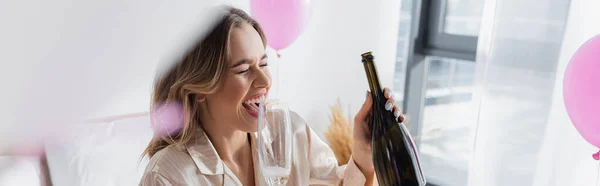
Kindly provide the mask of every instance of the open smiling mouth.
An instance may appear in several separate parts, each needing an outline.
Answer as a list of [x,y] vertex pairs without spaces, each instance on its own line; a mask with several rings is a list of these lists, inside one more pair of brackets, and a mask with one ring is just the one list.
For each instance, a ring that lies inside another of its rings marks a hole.
[[259,103],[263,102],[265,99],[264,95],[261,95],[261,96],[251,99],[248,100],[242,103],[242,105],[245,109],[248,114],[254,117],[258,117],[259,105]]

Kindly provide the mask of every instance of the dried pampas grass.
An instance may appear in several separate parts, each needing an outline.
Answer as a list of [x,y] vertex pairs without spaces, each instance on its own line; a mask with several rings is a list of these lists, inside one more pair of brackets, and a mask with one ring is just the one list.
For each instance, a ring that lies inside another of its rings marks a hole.
[[[344,117],[342,106],[340,101],[338,97],[334,106],[330,106],[331,115],[329,116],[331,124],[328,129],[325,133],[325,137],[330,146],[334,153],[340,165],[347,164],[352,153],[353,137],[353,126],[350,114],[349,113],[348,118]],[[409,119],[407,115],[404,115],[404,120],[402,123],[409,129],[411,128],[408,124]],[[412,136],[413,140],[417,140],[419,136]]]
[[344,116],[342,107],[339,98],[338,98],[335,105],[330,107],[331,115],[329,116],[331,124],[328,129],[325,133],[325,137],[333,151],[340,165],[347,164],[351,155],[352,151],[353,138],[352,127],[352,123],[349,123],[347,119]]

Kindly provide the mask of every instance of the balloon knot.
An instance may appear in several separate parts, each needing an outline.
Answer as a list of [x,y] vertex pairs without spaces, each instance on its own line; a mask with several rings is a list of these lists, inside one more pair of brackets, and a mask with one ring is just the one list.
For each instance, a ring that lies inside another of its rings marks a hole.
[[280,51],[277,51],[277,55],[279,59],[281,56],[282,55],[278,52]]
[[597,152],[592,155],[592,157],[596,160],[600,160],[600,151]]

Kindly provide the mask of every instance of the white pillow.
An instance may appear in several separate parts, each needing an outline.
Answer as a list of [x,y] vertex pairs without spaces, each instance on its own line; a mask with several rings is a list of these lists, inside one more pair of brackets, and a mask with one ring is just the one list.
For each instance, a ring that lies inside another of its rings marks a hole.
[[46,143],[46,151],[49,169],[53,185],[62,186],[128,186],[137,185],[142,176],[143,172],[148,161],[147,158],[140,159],[143,151],[152,137],[153,133],[148,115],[144,115],[105,122],[88,123],[78,126],[74,133],[68,134],[60,142]]
[[39,157],[33,156],[0,156],[0,185],[5,186],[42,186],[41,182],[42,178],[40,174],[39,162]]

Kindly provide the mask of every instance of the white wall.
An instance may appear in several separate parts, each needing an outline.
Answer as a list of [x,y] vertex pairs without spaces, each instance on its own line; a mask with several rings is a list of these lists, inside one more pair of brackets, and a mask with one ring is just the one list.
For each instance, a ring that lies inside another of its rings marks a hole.
[[353,116],[358,110],[364,101],[368,87],[360,55],[367,51],[373,51],[376,63],[383,86],[392,86],[393,75],[396,56],[397,35],[399,22],[400,1],[360,1],[328,0],[326,1],[314,1],[314,12],[306,31],[301,35],[299,39],[288,48],[281,51],[280,65],[281,99],[291,102],[290,107],[304,117],[317,133],[321,134],[329,125],[329,106],[333,105],[338,97],[344,105],[349,107]]
[[600,1],[578,0],[572,0],[562,48],[556,76],[552,107],[550,112],[548,128],[546,130],[546,139],[541,151],[536,177],[536,186],[561,186],[565,185],[580,186],[589,186],[595,184],[598,172],[598,166],[599,162],[594,160],[591,155],[599,150],[584,140],[579,134],[573,126],[567,114],[564,104],[563,93],[562,91],[564,74],[570,58],[583,43],[594,36],[600,34],[600,24],[597,23],[600,18]]

